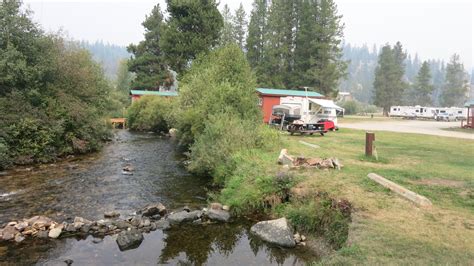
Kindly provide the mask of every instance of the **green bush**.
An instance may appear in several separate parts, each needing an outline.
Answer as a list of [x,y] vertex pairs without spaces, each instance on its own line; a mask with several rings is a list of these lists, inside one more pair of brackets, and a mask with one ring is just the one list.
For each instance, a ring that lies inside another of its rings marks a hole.
[[152,96],[145,96],[134,102],[128,109],[127,114],[127,119],[129,128],[140,131],[168,132],[170,127],[168,122],[172,119],[173,105],[173,99],[169,98]]
[[335,248],[340,248],[346,241],[348,236],[350,219],[350,210],[345,210],[338,207],[331,198],[325,195],[319,195],[317,198],[308,200],[303,202],[295,203],[288,205],[284,211],[287,217],[298,230],[316,233],[322,236]]
[[254,121],[257,126],[261,121],[261,114],[257,104],[257,96],[255,92],[256,84],[255,78],[247,61],[241,49],[236,45],[228,45],[201,56],[194,61],[190,69],[181,82],[180,94],[178,102],[177,116],[176,126],[178,130],[179,143],[188,149],[205,129],[210,116],[225,112],[238,119]]
[[359,102],[355,100],[348,100],[341,103],[339,104],[345,109],[343,114],[348,115],[353,115],[361,113],[376,113],[380,112],[379,108],[374,105],[371,105]]

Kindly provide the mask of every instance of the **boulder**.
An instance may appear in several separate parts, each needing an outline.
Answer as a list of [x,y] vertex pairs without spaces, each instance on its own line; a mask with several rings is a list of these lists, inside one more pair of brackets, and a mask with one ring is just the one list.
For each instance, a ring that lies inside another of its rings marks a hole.
[[228,211],[211,209],[207,211],[207,216],[210,220],[214,220],[222,222],[228,222],[230,218],[230,214]]
[[134,228],[131,229],[120,233],[119,233],[116,241],[118,245],[120,250],[123,251],[136,248],[140,245],[143,240],[143,236],[141,232],[138,230]]
[[140,214],[141,212],[142,216],[146,216],[149,217],[154,216],[158,214],[162,216],[166,214],[167,211],[165,206],[164,205],[160,203],[156,203],[156,204],[147,205],[147,206],[140,210]]
[[120,213],[116,211],[106,211],[108,212],[104,212],[104,217],[107,218],[112,218],[119,217],[120,215]]
[[25,221],[34,228],[38,230],[44,230],[45,228],[49,228],[53,221],[49,218],[44,216],[35,216],[31,218]]
[[173,213],[172,213],[168,216],[168,220],[170,224],[177,224],[187,222],[191,222],[197,219],[199,219],[202,215],[202,211],[201,211],[198,210],[189,212],[185,211],[181,211]]
[[48,234],[49,237],[54,239],[59,237],[62,232],[62,228],[63,227],[60,226],[56,227],[50,230]]
[[10,240],[14,239],[16,234],[18,231],[16,230],[14,226],[8,225],[3,229],[2,234],[3,241],[4,240]]
[[294,239],[293,232],[292,228],[290,227],[286,218],[282,218],[278,219],[259,222],[251,227],[251,232],[260,238],[265,241],[279,246],[286,247],[290,248],[295,247],[296,244]]

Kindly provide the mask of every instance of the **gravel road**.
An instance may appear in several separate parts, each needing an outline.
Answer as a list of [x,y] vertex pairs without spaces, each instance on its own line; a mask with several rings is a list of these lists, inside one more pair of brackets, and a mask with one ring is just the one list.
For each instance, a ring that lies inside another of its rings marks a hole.
[[389,131],[396,132],[413,133],[424,134],[448,137],[468,139],[474,140],[474,134],[453,131],[443,130],[445,128],[460,127],[460,122],[447,122],[431,121],[409,120],[405,120],[401,121],[397,120],[389,121],[366,121],[345,123],[342,122],[337,125],[341,128],[345,128],[366,130],[377,131]]

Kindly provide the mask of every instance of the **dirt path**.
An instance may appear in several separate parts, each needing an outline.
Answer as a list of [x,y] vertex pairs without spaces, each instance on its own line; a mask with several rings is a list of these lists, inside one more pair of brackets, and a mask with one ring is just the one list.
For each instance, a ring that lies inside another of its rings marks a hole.
[[407,120],[400,121],[396,120],[380,121],[369,121],[365,120],[367,121],[344,123],[343,122],[339,123],[339,128],[345,128],[366,130],[381,131],[390,131],[395,132],[414,133],[441,136],[458,138],[469,139],[474,140],[474,134],[452,131],[442,130],[445,128],[456,127],[460,127],[460,122],[447,122],[429,121]]

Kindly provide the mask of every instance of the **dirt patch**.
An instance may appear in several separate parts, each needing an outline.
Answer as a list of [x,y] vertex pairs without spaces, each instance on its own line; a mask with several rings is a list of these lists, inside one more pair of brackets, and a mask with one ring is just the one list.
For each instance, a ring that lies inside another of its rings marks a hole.
[[436,186],[440,186],[456,188],[464,187],[465,183],[464,181],[460,181],[443,179],[420,179],[422,180],[418,180],[410,181],[410,183],[420,185]]

